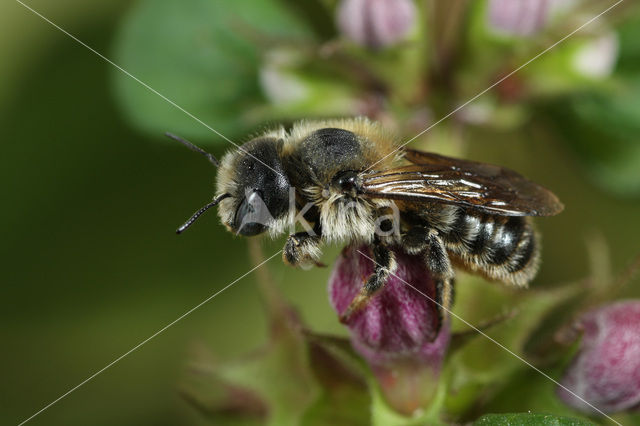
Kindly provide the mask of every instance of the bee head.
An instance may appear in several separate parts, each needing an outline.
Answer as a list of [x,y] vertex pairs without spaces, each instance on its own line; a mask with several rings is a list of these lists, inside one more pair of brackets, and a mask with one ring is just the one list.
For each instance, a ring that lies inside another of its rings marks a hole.
[[191,149],[207,157],[211,163],[218,167],[217,186],[217,196],[209,203],[196,212],[193,216],[178,229],[176,233],[181,233],[192,225],[198,217],[213,206],[219,206],[218,213],[224,225],[232,232],[246,236],[258,235],[268,230],[279,220],[286,216],[289,206],[289,182],[284,172],[279,154],[280,141],[276,138],[267,136],[251,140],[235,150],[227,153],[220,162],[212,155],[182,138],[167,132],[167,136],[182,143]]
[[284,172],[278,148],[278,140],[268,136],[251,140],[223,157],[218,173],[217,185],[218,193],[227,193],[231,195],[228,200],[220,204],[218,212],[222,221],[231,232],[246,236],[251,236],[263,233],[273,226],[280,219],[286,216],[289,206],[289,181]]

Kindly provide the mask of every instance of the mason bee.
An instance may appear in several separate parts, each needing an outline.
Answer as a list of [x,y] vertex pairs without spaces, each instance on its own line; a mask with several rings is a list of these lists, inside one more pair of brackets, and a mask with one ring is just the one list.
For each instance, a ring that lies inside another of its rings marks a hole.
[[[217,205],[220,219],[230,232],[246,236],[268,233],[274,237],[290,232],[283,250],[283,261],[290,265],[304,268],[319,264],[322,243],[363,243],[371,245],[376,265],[374,273],[366,279],[359,294],[341,318],[343,322],[360,309],[384,284],[397,267],[391,247],[400,247],[410,254],[423,254],[425,263],[436,283],[436,295],[441,317],[450,309],[453,297],[454,265],[489,278],[523,288],[536,274],[539,261],[539,241],[529,217],[556,215],[564,207],[553,193],[506,168],[398,147],[396,140],[378,124],[363,118],[334,120],[297,122],[288,132],[284,127],[265,132],[224,155],[219,163],[214,157],[187,141],[167,134],[206,156],[218,168],[216,197],[193,215],[177,232],[185,231],[208,208]],[[304,230],[295,233],[296,224]]]

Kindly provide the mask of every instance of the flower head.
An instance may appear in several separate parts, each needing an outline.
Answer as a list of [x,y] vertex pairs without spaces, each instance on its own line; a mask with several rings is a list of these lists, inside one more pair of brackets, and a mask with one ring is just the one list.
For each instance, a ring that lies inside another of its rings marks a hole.
[[[374,371],[389,402],[398,410],[409,414],[425,404],[433,395],[450,338],[448,323],[439,328],[438,310],[435,301],[435,285],[421,255],[410,255],[399,249],[393,249],[398,269],[387,279],[386,284],[369,302],[364,308],[350,317],[347,323],[354,349],[366,359]],[[337,314],[343,314],[364,283],[374,270],[371,252],[367,246],[352,246],[345,249],[336,264],[329,283],[330,300]]]
[[411,0],[342,0],[338,7],[337,14],[337,26],[342,33],[356,43],[372,48],[379,48],[394,44],[406,36],[413,24],[415,12],[415,6]]
[[581,398],[579,398],[562,388],[558,388],[558,395],[568,405],[585,412],[591,412],[595,410],[583,401],[583,399],[604,412],[610,413],[628,410],[640,407],[640,300],[630,300],[616,303],[591,311],[580,318],[577,325],[583,332],[579,351],[562,378],[561,383]]

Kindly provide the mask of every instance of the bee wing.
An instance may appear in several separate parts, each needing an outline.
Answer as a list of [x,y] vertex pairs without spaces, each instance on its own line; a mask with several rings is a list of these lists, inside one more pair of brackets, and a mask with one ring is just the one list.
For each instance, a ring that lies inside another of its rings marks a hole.
[[395,199],[417,203],[438,202],[459,205],[493,214],[508,216],[549,216],[557,214],[563,210],[564,206],[552,192],[511,170],[494,165],[458,159],[407,149],[404,157],[414,164],[372,173],[363,173],[360,177],[364,197]]

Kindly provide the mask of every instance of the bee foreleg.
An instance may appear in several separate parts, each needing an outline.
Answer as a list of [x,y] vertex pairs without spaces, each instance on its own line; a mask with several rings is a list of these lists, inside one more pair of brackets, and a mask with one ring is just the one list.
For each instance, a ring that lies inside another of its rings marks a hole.
[[361,310],[378,291],[382,289],[390,275],[394,273],[397,266],[393,252],[381,244],[375,244],[373,248],[375,267],[373,274],[367,279],[360,291],[355,297],[345,311],[340,316],[341,323],[347,323],[353,314]]
[[438,306],[439,326],[441,326],[446,316],[450,311],[453,303],[454,293],[454,282],[455,274],[448,254],[444,244],[438,233],[435,229],[430,229],[426,236],[426,251],[425,253],[427,266],[435,282],[435,301]]
[[322,252],[320,247],[321,243],[321,238],[319,234],[311,235],[306,232],[298,232],[289,236],[283,249],[283,261],[287,264],[304,269],[308,269],[314,266],[326,266],[319,261]]

